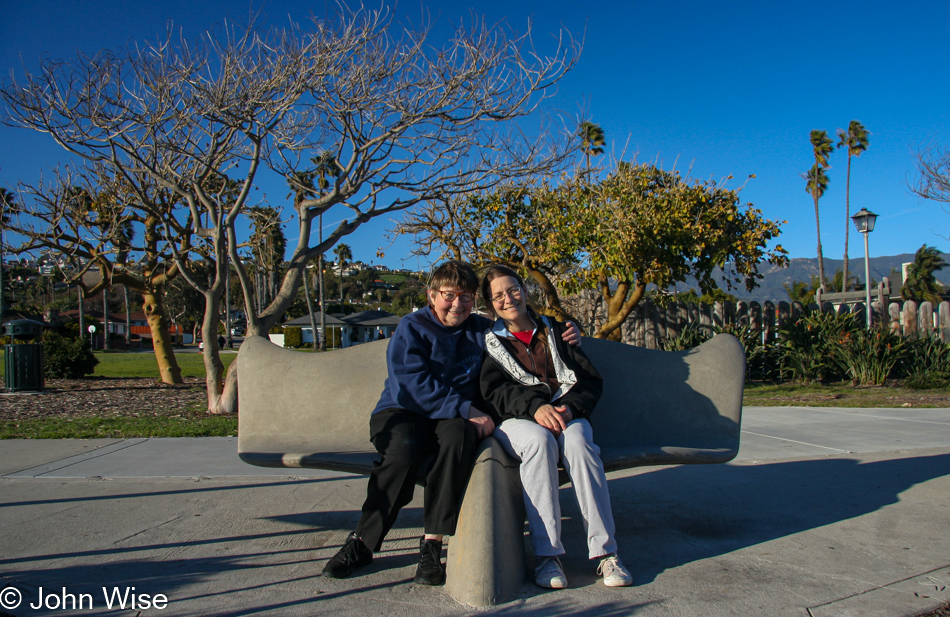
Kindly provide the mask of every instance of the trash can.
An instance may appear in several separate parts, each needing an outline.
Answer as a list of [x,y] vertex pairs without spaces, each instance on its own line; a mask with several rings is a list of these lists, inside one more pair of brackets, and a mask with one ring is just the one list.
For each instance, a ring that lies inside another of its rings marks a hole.
[[14,344],[8,344],[4,346],[5,356],[5,386],[8,392],[25,391],[41,391],[45,388],[43,347],[41,343],[25,343],[15,344],[16,339],[31,340],[41,337],[43,328],[43,323],[30,320],[13,320],[4,325],[4,334],[10,336]]

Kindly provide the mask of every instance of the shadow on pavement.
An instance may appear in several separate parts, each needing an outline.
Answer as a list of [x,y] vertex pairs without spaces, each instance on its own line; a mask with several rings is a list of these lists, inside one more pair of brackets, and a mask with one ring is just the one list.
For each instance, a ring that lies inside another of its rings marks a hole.
[[[94,593],[99,600],[102,586],[134,586],[142,593],[164,593],[176,602],[176,615],[320,614],[340,605],[329,600],[400,586],[421,597],[439,599],[442,591],[414,588],[404,579],[415,559],[414,550],[387,544],[364,574],[341,582],[318,578],[321,568],[359,518],[358,510],[340,510],[280,513],[279,502],[270,516],[248,517],[212,528],[232,532],[195,536],[177,541],[118,546],[115,538],[102,538],[102,549],[0,559],[0,577],[18,585],[33,602],[40,584],[47,589],[69,588],[72,593]],[[865,462],[845,458],[781,461],[752,465],[673,466],[609,481],[621,555],[633,572],[636,586],[650,583],[665,570],[871,513],[900,500],[901,493],[917,484],[950,474],[950,453]],[[594,568],[586,558],[585,541],[573,499],[564,494],[566,565],[573,588],[596,584]],[[28,502],[34,504],[56,504],[104,499],[122,499],[226,490],[230,491],[289,485],[319,493],[325,479],[303,479],[288,481]],[[516,608],[521,615],[568,615],[587,608],[553,596],[538,607],[516,602],[480,614],[500,614]],[[421,526],[421,508],[405,509],[390,537],[403,547],[412,544],[412,534],[399,531]],[[609,602],[597,605],[596,614],[607,617],[636,612],[636,605]],[[524,600],[542,593],[529,584],[520,596]]]
[[[722,465],[673,467],[609,481],[621,556],[628,555],[636,562],[635,584],[646,584],[667,569],[864,515],[899,501],[901,493],[917,484],[950,474],[950,453],[862,463],[856,460],[843,458],[785,461],[754,465]],[[585,553],[580,523],[573,523],[565,532],[569,553]],[[578,519],[572,497],[561,501],[570,504],[572,519]],[[578,546],[574,537],[579,535],[582,542]]]

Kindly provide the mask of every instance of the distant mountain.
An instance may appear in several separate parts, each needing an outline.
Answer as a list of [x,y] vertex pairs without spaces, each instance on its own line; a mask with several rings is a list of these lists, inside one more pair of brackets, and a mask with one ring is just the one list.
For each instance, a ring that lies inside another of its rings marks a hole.
[[[812,276],[818,276],[818,258],[795,258],[790,260],[788,267],[782,268],[766,264],[760,271],[763,276],[755,290],[748,292],[742,287],[729,292],[744,301],[756,300],[761,302],[766,300],[779,301],[789,299],[784,287],[798,281],[810,282]],[[879,281],[890,274],[892,269],[900,270],[903,263],[913,262],[915,254],[901,254],[901,255],[870,258],[870,273],[873,281]],[[863,284],[864,278],[864,258],[849,259],[849,274],[857,277]],[[824,261],[826,277],[831,278],[837,270],[843,267],[843,260],[830,259],[826,257]],[[950,284],[950,266],[935,273],[937,280],[943,284]],[[891,280],[892,290],[899,290],[900,280]],[[950,264],[950,254],[942,254],[944,260]],[[695,281],[688,281],[687,286],[696,288]],[[684,291],[683,285],[677,285],[677,291]]]

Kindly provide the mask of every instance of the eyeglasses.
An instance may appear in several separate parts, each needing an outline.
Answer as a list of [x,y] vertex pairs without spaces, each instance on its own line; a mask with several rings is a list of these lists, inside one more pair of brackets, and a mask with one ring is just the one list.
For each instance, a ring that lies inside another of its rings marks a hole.
[[451,303],[457,298],[464,304],[468,304],[474,301],[474,295],[470,293],[458,293],[453,291],[433,290],[438,292],[445,301]]
[[492,302],[497,304],[502,302],[509,296],[516,301],[521,299],[522,295],[522,290],[520,286],[515,286],[505,291],[499,293],[491,297]]

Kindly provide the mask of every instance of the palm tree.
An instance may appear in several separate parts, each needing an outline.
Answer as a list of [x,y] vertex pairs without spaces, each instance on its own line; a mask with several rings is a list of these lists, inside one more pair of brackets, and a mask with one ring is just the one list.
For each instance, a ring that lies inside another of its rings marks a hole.
[[590,170],[590,159],[592,155],[599,155],[604,152],[605,136],[603,129],[599,126],[589,121],[583,121],[580,125],[577,133],[581,140],[581,149],[585,156],[587,173],[589,174]]
[[812,168],[803,176],[806,180],[806,191],[813,196],[815,209],[817,240],[817,250],[819,266],[819,277],[821,288],[827,290],[820,234],[819,208],[817,203],[827,188],[828,178],[823,170],[829,167],[828,158],[832,150],[832,142],[825,130],[811,130],[810,135],[810,141],[813,147],[815,162]]
[[850,276],[846,284],[844,281],[844,274],[843,269],[839,268],[835,272],[830,284],[831,284],[832,289],[841,289],[852,288],[856,290],[862,288],[860,282],[856,276]]
[[851,226],[849,201],[851,161],[852,156],[858,156],[869,147],[869,133],[864,126],[857,120],[851,120],[847,131],[841,129],[837,130],[838,139],[837,148],[847,148],[848,161],[847,165],[846,186],[846,226],[843,266],[843,281],[845,285],[841,292],[847,291],[848,277],[848,262],[849,231]]
[[795,281],[790,284],[784,282],[783,286],[787,294],[792,302],[800,302],[804,307],[808,307],[814,300],[816,291],[820,284],[816,277],[812,277],[811,284],[801,281]]
[[253,232],[250,238],[250,243],[256,252],[255,257],[261,277],[258,295],[258,312],[276,295],[278,278],[286,247],[286,241],[281,224],[279,211],[272,207],[266,206],[255,206],[248,208],[248,215],[252,222]]
[[824,264],[820,236],[820,224],[818,214],[818,202],[827,188],[828,178],[823,168],[816,164],[804,175],[806,182],[806,191],[812,195],[814,200],[816,218],[817,238],[818,238],[817,249],[819,268],[819,282],[822,289],[826,289]]
[[343,288],[343,274],[346,261],[353,258],[351,249],[346,243],[340,243],[335,247],[334,252],[337,258],[340,271],[340,294],[341,312],[343,312],[343,299],[344,295]]
[[916,252],[914,261],[908,269],[907,277],[901,290],[901,297],[906,300],[928,301],[935,305],[941,301],[940,295],[943,291],[942,287],[936,280],[933,273],[944,268],[948,265],[941,256],[939,251],[935,248],[924,245]]

